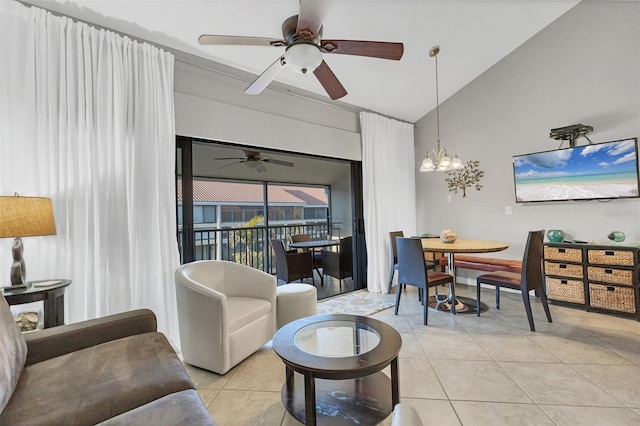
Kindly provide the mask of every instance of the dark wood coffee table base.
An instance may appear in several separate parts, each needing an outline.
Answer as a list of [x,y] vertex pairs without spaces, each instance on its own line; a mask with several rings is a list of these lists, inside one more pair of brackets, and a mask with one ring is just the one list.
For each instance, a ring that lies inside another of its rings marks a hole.
[[[315,379],[316,401],[316,425],[352,425],[356,424],[373,425],[380,423],[390,415],[392,411],[391,379],[381,372],[355,379],[336,380],[322,379]],[[293,373],[293,380],[284,384],[281,392],[283,405],[291,415],[302,423],[306,423],[305,398],[305,388],[304,377],[298,373]]]

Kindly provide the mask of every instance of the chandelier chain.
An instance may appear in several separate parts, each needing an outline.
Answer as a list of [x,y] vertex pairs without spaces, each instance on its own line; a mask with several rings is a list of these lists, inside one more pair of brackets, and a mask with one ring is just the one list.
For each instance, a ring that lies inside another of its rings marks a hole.
[[[464,167],[455,150],[451,149],[441,148],[440,133],[439,95],[439,79],[438,60],[437,56],[440,50],[439,46],[434,46],[429,52],[429,56],[435,59],[435,83],[436,105],[436,118],[437,140],[437,150],[428,150],[424,160],[422,162],[419,170],[423,172],[457,170]],[[453,159],[449,158],[449,153],[453,154]]]
[[435,78],[436,88],[435,86],[436,92],[436,118],[437,134],[437,138],[438,152],[440,149],[440,137],[439,114],[439,87],[438,68],[438,64],[437,53],[434,54],[435,64]]

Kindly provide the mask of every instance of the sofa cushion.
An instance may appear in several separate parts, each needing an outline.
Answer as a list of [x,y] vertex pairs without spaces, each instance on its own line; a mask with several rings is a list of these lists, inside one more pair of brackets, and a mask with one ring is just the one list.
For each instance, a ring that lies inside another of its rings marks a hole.
[[5,298],[0,293],[0,389],[4,390],[0,394],[0,412],[2,412],[10,399],[18,382],[20,376],[23,370],[27,354],[27,347],[23,336],[15,322]]
[[100,426],[130,425],[152,425],[173,426],[184,425],[215,426],[216,424],[202,402],[199,396],[195,390],[190,389],[184,391],[173,393],[164,397],[127,412],[101,423]]
[[181,362],[163,334],[152,332],[123,338],[77,351],[27,366],[23,372],[14,393],[5,410],[0,415],[0,424],[95,424],[126,412],[167,395],[194,387]]
[[241,297],[228,297],[227,302],[228,306],[229,334],[251,323],[264,316],[271,314],[272,310],[271,304],[268,300],[255,298]]

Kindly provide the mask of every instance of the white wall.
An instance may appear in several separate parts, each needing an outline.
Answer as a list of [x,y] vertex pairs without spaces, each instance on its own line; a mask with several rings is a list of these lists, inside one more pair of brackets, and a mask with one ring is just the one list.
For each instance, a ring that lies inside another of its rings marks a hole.
[[[527,231],[537,229],[562,229],[576,239],[609,242],[605,235],[614,230],[624,231],[629,243],[640,244],[640,199],[578,202],[515,203],[512,164],[512,155],[549,150],[559,147],[559,141],[549,139],[549,129],[580,123],[593,126],[595,131],[588,135],[594,143],[640,136],[640,4],[636,2],[594,1],[582,2],[443,103],[440,108],[441,139],[443,146],[455,149],[463,160],[479,160],[481,169],[485,171],[481,192],[471,189],[466,199],[448,192],[443,173],[416,173],[418,228],[419,232],[438,232],[443,228],[457,229],[459,237],[501,240],[510,243],[510,249],[495,256],[521,259]],[[416,171],[427,150],[435,148],[435,110],[416,123]],[[507,206],[512,207],[512,216],[504,214]],[[445,48],[439,61],[447,61]],[[589,143],[583,138],[579,138],[578,145]],[[453,200],[447,203],[449,193]]]
[[176,133],[182,136],[229,142],[259,147],[266,147],[300,153],[311,154],[359,161],[361,156],[358,114],[321,103],[310,101],[267,89],[259,96],[250,96],[243,93],[247,83],[176,60],[174,93],[175,99]]
[[[361,160],[359,117],[357,113],[313,101],[306,100],[268,89],[257,97],[243,94],[246,83],[221,74],[209,71],[201,67],[187,64],[178,60],[175,67],[175,84],[174,91],[175,101],[176,135],[248,145],[357,161]],[[351,191],[349,170],[346,166],[346,172],[331,183],[332,191],[333,221],[342,222],[340,236],[350,235],[352,231]]]

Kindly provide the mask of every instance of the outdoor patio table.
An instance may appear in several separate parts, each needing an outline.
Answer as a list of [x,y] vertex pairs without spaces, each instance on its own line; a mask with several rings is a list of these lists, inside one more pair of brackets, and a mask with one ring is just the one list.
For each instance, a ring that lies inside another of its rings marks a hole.
[[[339,241],[333,240],[311,240],[313,241],[295,242],[289,243],[290,248],[298,249],[313,250],[326,247],[337,246],[339,245]],[[320,271],[317,264],[316,265],[314,261],[314,267],[319,276],[321,280],[321,284],[323,284],[323,276]]]

